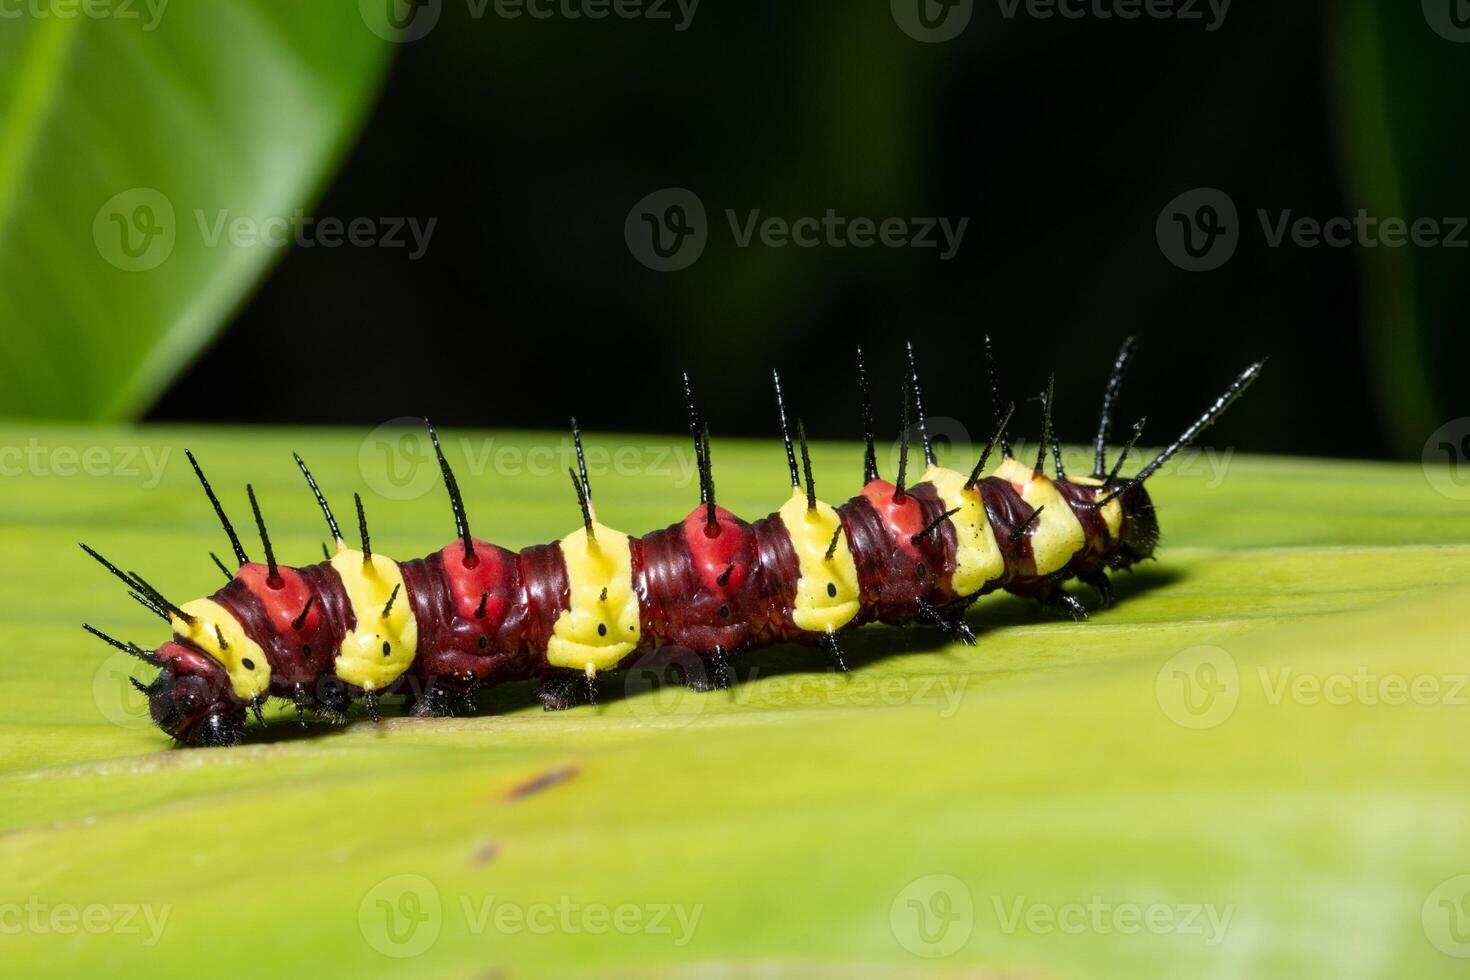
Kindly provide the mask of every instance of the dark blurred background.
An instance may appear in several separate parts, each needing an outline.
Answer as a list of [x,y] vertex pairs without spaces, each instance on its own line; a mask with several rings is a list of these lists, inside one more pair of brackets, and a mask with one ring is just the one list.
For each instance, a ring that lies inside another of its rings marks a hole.
[[[445,0],[437,29],[402,46],[362,137],[311,215],[438,219],[422,259],[384,248],[292,249],[215,345],[153,407],[151,419],[367,425],[422,412],[449,426],[561,428],[572,411],[598,430],[675,431],[682,422],[677,372],[690,369],[717,435],[774,435],[768,368],[779,365],[815,437],[858,438],[852,348],[867,347],[884,423],[893,428],[901,342],[918,344],[931,410],[987,428],[979,338],[993,333],[1016,395],[1037,390],[1055,369],[1063,435],[1088,438],[1108,363],[1125,334],[1142,338],[1122,415],[1148,414],[1155,442],[1178,430],[1248,361],[1270,354],[1269,372],[1210,440],[1252,451],[1342,456],[1418,456],[1424,437],[1444,419],[1470,413],[1463,392],[1467,248],[1270,246],[1258,216],[1420,218],[1470,214],[1460,100],[1470,47],[1436,34],[1415,2],[1232,3],[1222,22],[1204,0],[1190,5],[1198,20],[1036,17],[984,0],[956,39],[922,44],[899,26],[904,12],[884,2],[703,0],[685,30],[671,0],[671,20],[532,18],[470,17],[464,0]],[[958,252],[946,262],[939,248],[738,247],[725,210],[781,217],[969,218]],[[707,211],[707,249],[687,269],[657,272],[638,261],[623,232],[634,204],[666,187],[692,190]],[[1214,271],[1188,271],[1171,262],[1155,231],[1166,204],[1194,188],[1219,188],[1238,209],[1238,248]]]

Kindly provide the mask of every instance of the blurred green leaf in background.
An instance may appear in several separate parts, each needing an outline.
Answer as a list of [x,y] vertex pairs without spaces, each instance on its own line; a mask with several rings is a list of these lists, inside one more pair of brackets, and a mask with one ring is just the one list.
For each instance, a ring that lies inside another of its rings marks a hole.
[[[1322,220],[1344,215],[1452,222],[1470,213],[1456,100],[1470,69],[1455,0],[1329,0],[1291,7],[1235,4],[1218,31],[1173,21],[1006,16],[1007,5],[976,2],[969,26],[951,42],[923,45],[903,32],[885,3],[769,3],[762,17],[733,4],[703,3],[685,30],[657,20],[509,16],[482,2],[226,0],[135,1],[128,16],[6,16],[0,28],[0,417],[193,421],[374,424],[406,410],[466,423],[549,429],[567,409],[534,372],[501,372],[493,414],[476,385],[442,385],[445,350],[467,350],[498,363],[534,360],[548,331],[580,344],[635,330],[650,341],[614,353],[611,371],[657,381],[692,365],[724,365],[702,388],[727,413],[720,431],[757,435],[770,423],[747,381],[778,359],[795,376],[830,369],[834,335],[879,352],[901,328],[930,348],[963,323],[1007,332],[1046,324],[1045,363],[1063,378],[1091,377],[1124,333],[1143,332],[1157,359],[1138,366],[1155,417],[1185,418],[1197,399],[1148,364],[1235,362],[1270,354],[1285,383],[1265,384],[1220,427],[1226,441],[1264,451],[1416,458],[1436,425],[1467,414],[1456,371],[1470,353],[1462,312],[1470,294],[1463,247],[1267,247],[1256,212]],[[919,250],[736,248],[724,230],[726,210],[789,218],[834,208],[844,214],[968,217],[966,246],[947,263]],[[719,230],[699,265],[676,275],[651,274],[630,257],[620,231],[630,205],[663,185],[693,188]],[[1162,258],[1153,231],[1161,205],[1193,186],[1226,190],[1248,231],[1236,258],[1209,276],[1184,272]],[[299,208],[312,220],[402,215],[439,223],[429,259],[405,262],[403,250],[234,244],[234,224],[287,239]],[[324,358],[361,374],[388,345],[397,345],[393,408],[372,400],[274,398],[315,388]],[[605,425],[630,431],[676,417],[635,399],[607,399]],[[970,357],[931,358],[934,386],[969,384]],[[567,363],[567,388],[595,390],[608,364]],[[811,431],[852,431],[833,405],[813,405]],[[1078,432],[1085,399],[1059,399],[1062,431]],[[6,10],[82,9],[70,0],[18,0]],[[414,24],[395,46],[390,21]],[[491,313],[495,332],[465,335]],[[377,96],[391,57],[395,84]]]
[[4,363],[0,416],[105,419],[137,417],[213,337],[285,248],[230,235],[229,222],[240,220],[273,232],[315,196],[356,133],[382,77],[391,46],[366,28],[354,4],[267,0],[140,1],[132,4],[32,5],[37,14],[6,18],[0,31],[0,271],[0,357]]

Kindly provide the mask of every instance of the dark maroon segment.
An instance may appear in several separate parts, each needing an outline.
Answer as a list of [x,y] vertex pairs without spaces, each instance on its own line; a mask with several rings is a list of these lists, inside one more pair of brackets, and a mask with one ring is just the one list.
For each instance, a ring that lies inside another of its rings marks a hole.
[[1014,583],[1035,579],[1035,564],[1029,536],[1024,535],[1013,541],[1011,535],[1030,518],[1035,511],[1021,496],[1009,481],[996,477],[986,477],[976,483],[1005,566],[1005,573],[999,581],[991,584],[990,588],[1011,588]]
[[[227,728],[236,734],[244,723],[244,708],[234,697],[227,671],[220,663],[192,646],[171,641],[163,644],[156,653],[164,664],[163,670],[148,689],[150,715],[154,723],[184,744],[195,745],[211,743],[211,731]],[[236,735],[216,743],[229,745]]]
[[742,606],[760,618],[751,623],[755,631],[754,644],[763,645],[808,635],[792,621],[800,571],[799,561],[791,541],[790,535],[778,513],[756,521],[751,527],[756,553],[756,560],[745,586]]
[[1144,484],[1132,484],[1118,499],[1123,511],[1120,539],[1108,554],[1107,563],[1110,568],[1128,568],[1136,563],[1153,557],[1159,541],[1160,533],[1156,510]]
[[319,563],[297,570],[316,599],[315,605],[322,617],[320,631],[311,642],[314,656],[319,647],[325,647],[331,664],[348,633],[356,627],[356,621],[349,596],[338,572],[330,563]]
[[1097,488],[1057,480],[1054,485],[1078,519],[1084,534],[1084,546],[1068,563],[1065,570],[1068,577],[1080,574],[1089,574],[1105,567],[1107,555],[1119,544],[1111,537],[1101,510],[1085,506],[1097,499]]
[[535,652],[538,662],[544,664],[544,656],[556,622],[562,612],[570,607],[570,581],[559,543],[545,544],[523,549],[517,556],[517,576],[521,584],[525,617],[522,640],[527,649]]
[[860,603],[865,613],[872,612],[874,618],[882,618],[879,609],[883,599],[884,583],[887,577],[893,543],[892,535],[877,511],[866,497],[860,495],[839,506],[838,510],[857,571]]
[[[524,676],[526,660],[522,638],[526,616],[525,605],[518,601],[521,592],[514,554],[487,545],[475,544],[480,567],[504,563],[493,602],[484,590],[483,615],[476,616],[483,606],[478,603],[462,616],[443,552],[399,564],[417,623],[418,645],[411,672],[424,679],[456,679],[465,683],[487,680],[494,675]],[[457,553],[451,560],[459,562]]]

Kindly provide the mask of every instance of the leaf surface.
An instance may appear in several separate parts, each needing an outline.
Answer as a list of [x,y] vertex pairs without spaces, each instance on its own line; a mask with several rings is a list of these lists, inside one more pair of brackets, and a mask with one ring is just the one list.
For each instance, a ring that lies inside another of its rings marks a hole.
[[[600,705],[546,715],[526,684],[497,688],[474,717],[425,722],[398,717],[300,733],[282,714],[238,750],[172,750],[139,716],[119,671],[130,665],[76,629],[80,620],[151,646],[160,633],[74,546],[83,538],[180,597],[209,591],[221,580],[206,556],[225,542],[182,457],[184,444],[196,450],[239,523],[249,524],[242,484],[254,481],[281,556],[311,562],[324,530],[288,454],[299,448],[341,510],[364,485],[376,547],[401,559],[433,550],[453,536],[447,503],[420,445],[346,432],[0,429],[0,444],[42,449],[1,484],[0,657],[0,903],[168,909],[160,935],[36,928],[0,937],[8,964],[24,975],[54,963],[116,975],[195,976],[207,966],[269,961],[295,976],[480,975],[501,968],[527,974],[905,975],[933,967],[1007,976],[1459,976],[1458,903],[1470,889],[1465,746],[1470,739],[1464,613],[1470,594],[1470,520],[1463,503],[1433,491],[1419,467],[1232,456],[1217,472],[1203,455],[1151,483],[1165,535],[1159,561],[1119,580],[1120,605],[1074,625],[1009,596],[983,599],[970,614],[980,645],[958,648],[929,630],[868,627],[846,638],[852,673],[836,675],[820,652],[785,645],[738,659],[741,686],[710,695],[607,676]],[[453,433],[447,437],[477,535],[516,547],[565,534],[578,520],[563,469],[571,447],[550,435]],[[592,438],[592,480],[602,520],[632,532],[678,520],[698,496],[688,452],[659,438]],[[718,441],[714,446],[720,501],[748,517],[769,511],[785,494],[779,446]],[[844,500],[862,471],[858,446],[814,446],[819,493]]]

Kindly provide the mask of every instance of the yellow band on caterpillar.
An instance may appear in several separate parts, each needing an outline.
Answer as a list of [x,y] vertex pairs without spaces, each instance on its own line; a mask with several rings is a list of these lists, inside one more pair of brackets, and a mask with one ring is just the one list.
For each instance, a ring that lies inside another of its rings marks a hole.
[[593,676],[596,671],[611,669],[636,649],[642,634],[638,598],[634,589],[628,536],[597,522],[593,517],[593,539],[583,527],[565,537],[559,542],[569,580],[569,607],[559,615],[547,646],[547,662],[554,666],[575,669]]
[[180,608],[194,619],[192,623],[171,615],[170,621],[177,636],[190,642],[226,668],[235,695],[245,701],[268,696],[271,670],[264,650],[250,638],[238,621],[227,609],[210,599],[198,599],[185,604]]
[[[366,562],[364,553],[340,544],[330,562],[342,581],[355,618],[355,627],[345,636],[335,661],[335,673],[341,679],[366,691],[384,689],[404,673],[415,659],[418,640],[418,627],[397,562],[376,553]],[[389,607],[396,588],[398,594]]]
[[1036,509],[1045,508],[1038,518],[1030,537],[1037,575],[1043,576],[1062,569],[1085,545],[1085,535],[1081,524],[1069,505],[1049,478],[1012,458],[1006,458],[999,466],[995,475],[1016,485],[1023,500]]
[[966,475],[930,464],[921,478],[933,485],[948,511],[959,510],[949,518],[956,531],[955,569],[952,578],[952,588],[956,596],[967,597],[976,594],[988,583],[1001,577],[1005,570],[1004,558],[1000,550],[978,489],[965,490]]
[[[799,578],[792,620],[800,629],[817,633],[833,632],[850,622],[859,611],[859,592],[856,566],[837,512],[831,505],[817,500],[815,509],[809,509],[806,495],[798,488],[793,488],[793,496],[780,509],[779,516],[788,533],[799,562]],[[837,544],[830,560],[826,557],[836,534]]]

